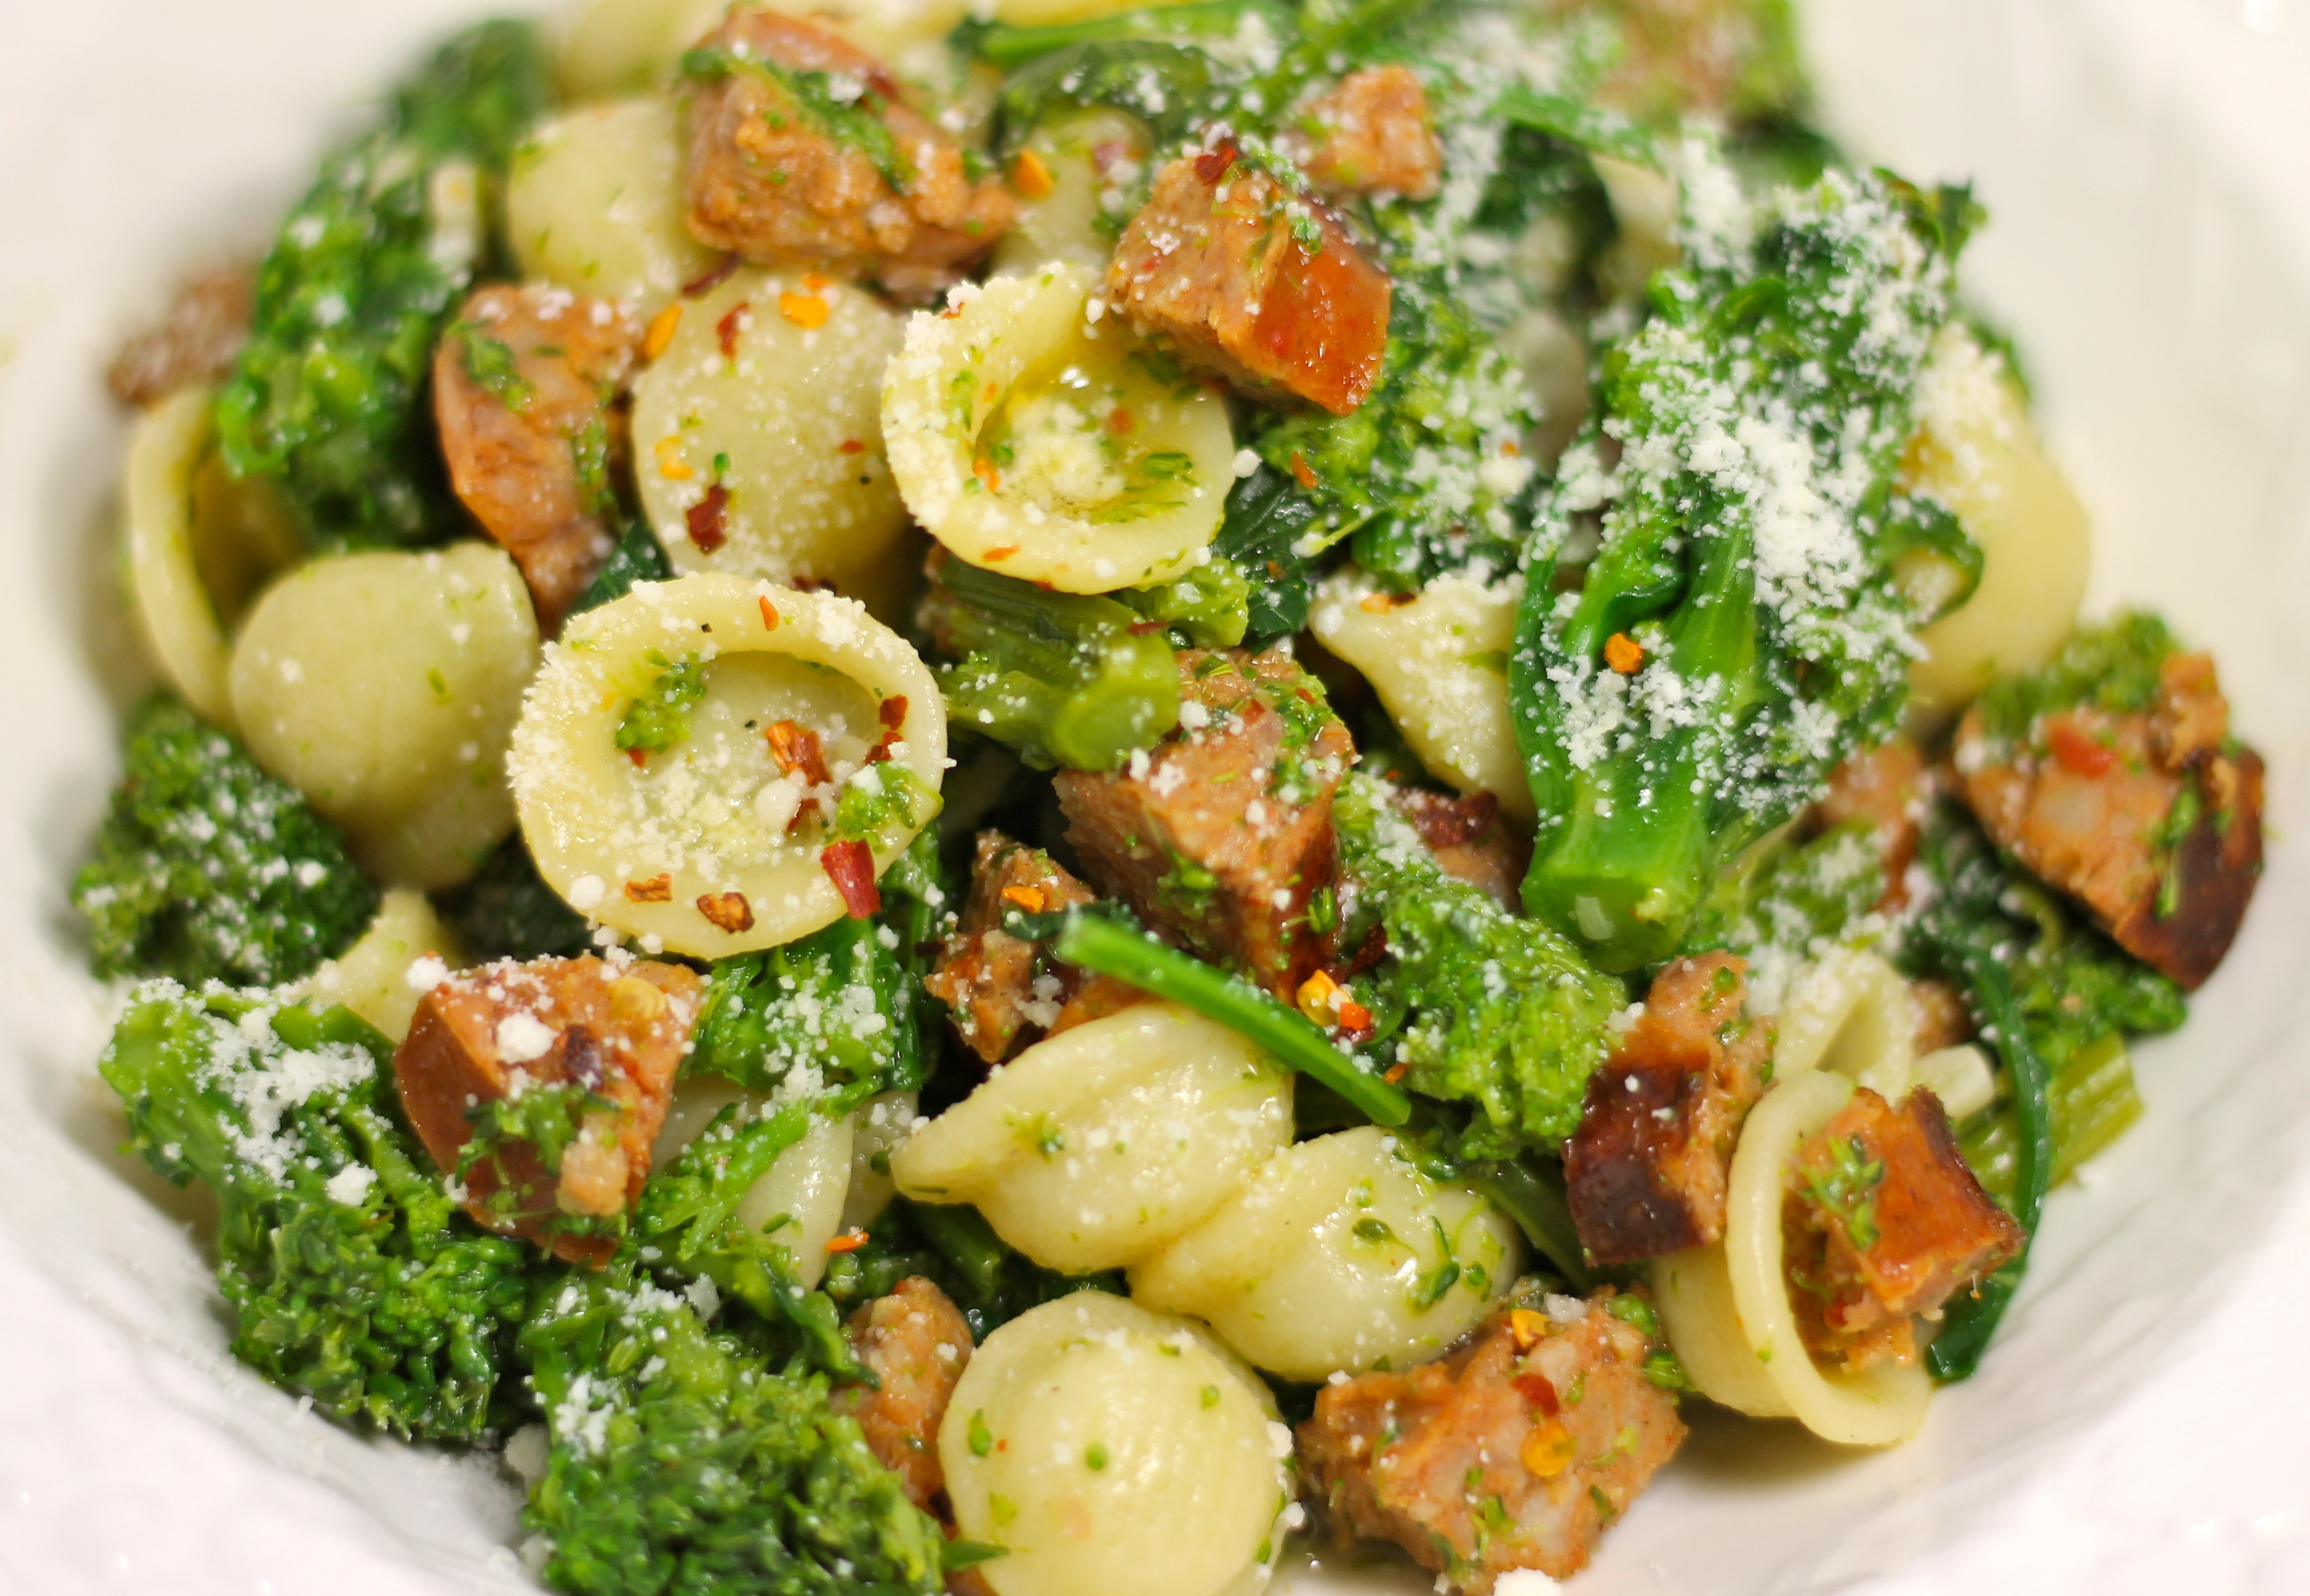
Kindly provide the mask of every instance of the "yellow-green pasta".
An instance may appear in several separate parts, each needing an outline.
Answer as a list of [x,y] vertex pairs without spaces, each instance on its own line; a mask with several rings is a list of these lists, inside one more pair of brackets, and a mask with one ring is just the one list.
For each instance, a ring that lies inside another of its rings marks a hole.
[[507,180],[507,230],[524,275],[557,283],[578,292],[621,301],[647,317],[674,299],[682,286],[708,271],[717,257],[691,236],[685,224],[684,154],[679,109],[671,92],[577,108],[541,126],[516,154]]

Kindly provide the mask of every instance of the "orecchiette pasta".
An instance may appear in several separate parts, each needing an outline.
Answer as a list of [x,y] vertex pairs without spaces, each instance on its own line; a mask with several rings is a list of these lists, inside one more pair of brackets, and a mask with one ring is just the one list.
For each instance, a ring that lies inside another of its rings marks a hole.
[[2031,671],[2045,664],[2072,627],[2087,579],[2090,535],[2086,511],[2059,470],[2045,456],[2019,388],[2001,358],[1984,350],[1963,323],[1953,321],[1941,331],[1917,393],[1921,430],[1904,465],[1904,485],[1930,492],[1951,507],[1984,557],[1980,584],[1967,603],[1918,635],[1927,653],[1911,669],[1912,693],[1922,708],[1952,709],[1971,698],[1994,677]]
[[1801,972],[1776,1015],[1775,1071],[1779,1080],[1817,1068],[1834,1071],[1894,1101],[1909,1090],[1914,1063],[1915,1016],[1906,982],[1880,955],[1845,949],[1833,951]]
[[[823,1277],[828,1261],[826,1244],[841,1227],[853,1161],[855,1129],[855,1115],[835,1118],[813,1116],[803,1139],[782,1151],[741,1197],[733,1213],[739,1224],[756,1230],[769,1227],[770,1238],[792,1253],[800,1283],[813,1288]],[[742,1103],[750,1114],[762,1108],[764,1098],[724,1079],[696,1075],[677,1082],[652,1152],[653,1170],[664,1167],[725,1108]]]
[[882,1212],[898,1190],[890,1171],[890,1158],[909,1133],[916,1115],[917,1096],[914,1091],[886,1093],[869,1100],[855,1115],[854,1151],[848,1186],[839,1222],[844,1229],[867,1227]]
[[1228,1345],[1255,1365],[1290,1379],[1307,1381],[1432,1357],[1476,1322],[1514,1280],[1521,1258],[1520,1237],[1509,1221],[1472,1189],[1437,1184],[1397,1154],[1385,1132],[1367,1126],[1305,1141],[1277,1155],[1209,1219],[1131,1271],[1135,1300],[1204,1319]]
[[430,955],[454,969],[465,964],[464,954],[423,894],[404,889],[387,890],[368,931],[341,956],[320,966],[300,987],[319,1003],[343,1003],[396,1043],[405,1038],[421,993],[409,979],[412,964]]
[[1022,161],[1029,155],[1047,178],[1048,191],[1022,204],[1014,228],[998,242],[990,262],[996,274],[1028,274],[1055,263],[1076,265],[1103,273],[1114,252],[1114,232],[1100,224],[1124,220],[1106,208],[1110,197],[1118,211],[1128,203],[1125,179],[1147,157],[1151,142],[1144,124],[1121,111],[1102,108],[1038,126],[1023,145]]
[[[580,911],[658,950],[709,959],[779,944],[819,929],[846,913],[844,848],[863,845],[878,876],[935,812],[947,743],[943,702],[915,650],[848,598],[789,590],[724,574],[707,573],[638,585],[621,600],[572,618],[532,686],[514,735],[509,770],[523,830],[544,880]],[[634,741],[632,716],[648,711],[661,740],[651,752]],[[805,804],[818,805],[820,819],[796,821]],[[670,718],[656,711],[687,698]]]
[[1150,1003],[1093,1020],[1036,1045],[994,1072],[968,1097],[916,1133],[890,1160],[899,1190],[911,1198],[935,1202],[974,1201],[1003,1239],[1046,1266],[1075,1272],[1115,1267],[1144,1257],[1211,1213],[1265,1159],[1290,1140],[1291,1076],[1237,1032],[1175,1005]]
[[157,664],[185,701],[213,723],[232,725],[228,629],[253,588],[266,576],[293,559],[299,541],[266,482],[235,482],[213,455],[213,388],[194,386],[171,395],[139,419],[130,440],[126,477],[127,567],[139,626]]
[[749,269],[663,313],[680,317],[668,343],[637,380],[632,429],[639,494],[646,515],[677,570],[719,570],[784,583],[800,576],[829,583],[878,607],[890,597],[905,511],[886,458],[877,409],[884,365],[903,337],[898,315],[851,283],[817,275]]
[[1092,297],[1097,274],[1084,265],[1055,265],[1031,275],[960,288],[947,312],[917,312],[887,376],[881,412],[893,473],[916,520],[966,562],[1070,593],[1099,593],[1164,579],[1200,563],[1221,518],[1233,476],[1233,442],[1223,399],[1151,354]]
[[1858,1374],[1815,1363],[1800,1335],[1784,1267],[1783,1219],[1787,1169],[1805,1141],[1827,1123],[1855,1090],[1853,1081],[1834,1071],[1816,1069],[1782,1079],[1750,1114],[1737,1145],[1729,1184],[1727,1221],[1722,1243],[1656,1260],[1651,1273],[1663,1323],[1687,1373],[1709,1399],[1759,1417],[1793,1417],[1828,1440],[1854,1445],[1889,1445],[1907,1438],[1921,1425],[1932,1383],[1921,1361],[1879,1363]]
[[523,273],[586,294],[626,302],[645,317],[655,313],[711,266],[716,256],[690,235],[684,222],[683,153],[678,108],[669,93],[573,109],[540,127],[513,159],[506,195],[508,231]]
[[265,592],[242,624],[230,665],[230,688],[236,721],[254,757],[345,828],[365,868],[386,882],[431,889],[464,880],[513,826],[513,804],[502,776],[507,742],[540,653],[537,629],[526,588],[510,557],[493,545],[467,541],[437,551],[357,553],[315,560],[294,569]]
[[1529,820],[1535,812],[1510,721],[1506,675],[1522,583],[1509,577],[1488,585],[1457,574],[1437,578],[1409,601],[1384,594],[1352,565],[1326,578],[1309,613],[1309,627],[1325,647],[1365,675],[1402,735],[1430,773],[1464,793],[1494,793],[1504,813]]
[[1917,1060],[1912,1075],[1915,1084],[1932,1091],[1951,1121],[1961,1121],[1992,1106],[1998,1095],[1993,1068],[1978,1047],[1967,1043],[1938,1050]]
[[1278,1521],[1293,1496],[1286,1464],[1291,1443],[1264,1386],[1195,1325],[1099,1292],[1082,1292],[1036,1308],[996,1330],[967,1365],[940,1427],[937,1450],[960,1535],[1005,1550],[977,1570],[999,1596],[1252,1596],[1265,1584],[1285,1540]]

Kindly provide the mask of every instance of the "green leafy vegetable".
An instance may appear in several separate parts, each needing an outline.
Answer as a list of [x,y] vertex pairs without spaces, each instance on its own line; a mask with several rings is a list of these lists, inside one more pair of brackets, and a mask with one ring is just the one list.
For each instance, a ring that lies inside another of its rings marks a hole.
[[690,711],[706,696],[705,662],[693,655],[673,660],[653,648],[644,657],[658,670],[651,683],[630,702],[614,733],[615,747],[629,751],[660,752],[688,739],[690,730]]
[[714,967],[685,1070],[725,1077],[757,1092],[775,1092],[799,1071],[815,1071],[815,1080],[859,1101],[881,1092],[914,1089],[925,1079],[930,1063],[922,1011],[927,1002],[900,947],[886,946],[878,921],[846,917],[792,943],[720,960]]
[[92,963],[104,976],[167,975],[193,986],[213,980],[238,985],[272,985],[300,978],[358,938],[378,906],[378,892],[352,863],[341,830],[312,811],[300,795],[259,769],[234,738],[204,722],[175,699],[158,696],[141,707],[127,727],[124,771],[90,858],[74,879],[72,900],[91,928]]
[[1412,828],[1389,808],[1384,786],[1369,776],[1351,772],[1333,801],[1342,878],[1343,946],[1359,947],[1373,924],[1385,930],[1386,957],[1354,986],[1376,1019],[1370,1050],[1406,1068],[1405,1084],[1424,1096],[1469,1106],[1474,1112],[1451,1150],[1468,1161],[1509,1158],[1533,1149],[1552,1152],[1577,1125],[1587,1080],[1608,1052],[1608,1021],[1627,1000],[1621,983],[1592,968],[1568,940],[1541,924],[1511,916],[1479,888],[1445,873]]
[[460,1212],[403,1123],[387,1076],[390,1042],[343,1008],[318,1013],[213,989],[198,996],[166,980],[135,992],[98,1065],[126,1108],[132,1145],[157,1172],[179,1184],[196,1178],[213,1189],[221,1204],[217,1269],[220,1288],[238,1317],[232,1351],[273,1383],[306,1395],[331,1417],[419,1439],[473,1440],[496,1423],[510,1335],[526,1304],[525,1249],[481,1231]]
[[2180,646],[2163,620],[2150,612],[2124,612],[2102,626],[2081,629],[2073,634],[2053,662],[2043,670],[1995,681],[1976,701],[1985,735],[1995,743],[2028,743],[2044,717],[2083,706],[2117,715],[2145,713],[2156,705],[2161,665]]
[[588,923],[543,880],[523,837],[517,830],[493,852],[471,880],[441,899],[441,913],[464,950],[480,960],[508,958],[525,962],[537,958],[577,956],[592,946]]
[[1053,593],[949,559],[939,563],[925,609],[925,623],[942,648],[959,661],[938,672],[952,724],[1011,746],[1029,766],[1109,770],[1161,738],[1178,723],[1179,689],[1172,648],[1156,626],[1113,598]]
[[1214,554],[1205,564],[1179,577],[1147,587],[1118,590],[1110,596],[1146,620],[1159,622],[1180,646],[1211,648],[1231,647],[1243,642],[1249,625],[1253,590],[1245,575],[1231,559]]
[[[1544,499],[1538,547],[1552,555],[1576,519],[1602,509],[1602,543],[1573,596],[1529,582],[1511,664],[1511,706],[1541,822],[1524,894],[1528,909],[1573,935],[1603,967],[1622,971],[1665,958],[1680,943],[1719,862],[1795,812],[1844,754],[1883,739],[1904,701],[1911,612],[1890,569],[1902,543],[1891,475],[1912,428],[1909,400],[1935,332],[1949,313],[1950,265],[1907,189],[1833,172],[1811,191],[1785,192],[1744,226],[1698,230],[1690,265],[1655,279],[1654,319],[1605,357],[1601,418],[1567,454],[1559,482]],[[1641,653],[1634,671],[1611,665],[1605,646],[1617,636]],[[1620,449],[1616,466],[1597,451],[1606,426]]]
[[573,614],[596,608],[624,596],[637,582],[668,580],[674,573],[656,535],[646,522],[637,517],[630,524],[613,552],[569,611]]
[[1315,581],[1310,563],[1319,548],[1335,542],[1340,534],[1326,528],[1324,506],[1290,476],[1264,464],[1231,489],[1222,523],[1212,545],[1215,556],[1225,558],[1243,573],[1249,583],[1246,635],[1256,643],[1298,632],[1306,627]]
[[234,474],[273,478],[308,533],[360,542],[415,543],[447,533],[446,486],[422,395],[435,343],[485,258],[488,182],[551,97],[545,50],[530,23],[487,22],[448,42],[396,96],[386,125],[326,160],[315,187],[291,210],[259,273],[253,333],[217,403],[221,455]]

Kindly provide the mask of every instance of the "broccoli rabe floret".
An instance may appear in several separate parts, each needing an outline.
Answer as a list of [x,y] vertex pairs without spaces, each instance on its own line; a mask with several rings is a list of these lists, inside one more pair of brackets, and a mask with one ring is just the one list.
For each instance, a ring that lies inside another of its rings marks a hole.
[[864,1590],[933,1594],[943,1589],[942,1532],[867,1448],[855,1419],[831,1412],[825,1376],[786,1365],[773,1340],[709,1331],[689,1302],[638,1278],[624,1262],[544,1282],[518,1342],[551,1441],[546,1472],[534,1487],[525,1516],[546,1580],[578,1596],[635,1596],[635,1592],[681,1592],[687,1596],[848,1596]]
[[959,662],[939,671],[951,724],[1006,744],[1038,768],[1112,769],[1170,731],[1178,723],[1179,689],[1173,651],[1159,626],[1111,597],[1053,593],[949,559],[939,563],[924,609],[924,623],[942,649]]
[[1454,1150],[1463,1159],[1504,1158],[1532,1149],[1553,1150],[1578,1124],[1587,1079],[1608,1052],[1609,1021],[1627,1000],[1621,983],[1590,967],[1568,941],[1541,924],[1511,916],[1478,887],[1446,874],[1412,828],[1390,809],[1381,783],[1351,774],[1334,799],[1340,848],[1344,945],[1359,945],[1361,926],[1376,922],[1385,931],[1387,956],[1354,989],[1376,1019],[1375,1046],[1384,1060],[1404,1066],[1403,1085],[1422,1095],[1469,1106],[1474,1110]]
[[300,794],[262,771],[235,740],[165,696],[148,701],[129,724],[124,772],[91,856],[73,881],[72,899],[91,927],[93,966],[100,976],[169,976],[193,986],[213,979],[234,985],[270,986],[299,978],[357,939],[378,907],[379,893],[352,862],[342,831],[313,811]]
[[831,1090],[852,1090],[856,1098],[921,1086],[929,1066],[918,983],[902,956],[899,934],[876,920],[845,918],[793,943],[716,962],[685,1069],[726,1078],[757,1091],[786,1090],[814,1097]]
[[450,1199],[399,1116],[388,1077],[391,1044],[344,1008],[317,1012],[214,987],[198,993],[161,980],[135,993],[98,1066],[126,1108],[132,1144],[160,1174],[180,1184],[197,1178],[214,1190],[221,1206],[217,1270],[221,1293],[239,1316],[231,1350],[261,1374],[338,1418],[423,1440],[471,1440],[492,1425],[512,1335],[527,1303],[524,1248],[478,1230]]
[[421,398],[436,340],[475,273],[486,265],[491,177],[551,95],[546,55],[532,24],[504,20],[483,23],[447,44],[396,96],[386,126],[327,160],[313,189],[291,211],[260,272],[252,334],[217,403],[221,455],[234,474],[271,477],[310,533],[360,542],[409,544],[447,532],[444,475]]

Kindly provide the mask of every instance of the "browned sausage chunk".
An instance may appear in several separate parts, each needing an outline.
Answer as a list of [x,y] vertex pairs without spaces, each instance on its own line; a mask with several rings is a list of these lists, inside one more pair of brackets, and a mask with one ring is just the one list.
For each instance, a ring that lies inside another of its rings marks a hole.
[[906,92],[881,64],[813,22],[742,5],[700,47],[716,54],[724,70],[696,91],[690,109],[687,187],[690,229],[703,241],[763,263],[812,265],[878,279],[894,292],[925,298],[953,282],[1011,226],[1016,206],[999,179],[970,180],[960,149],[907,100]]
[[1411,824],[1445,872],[1479,887],[1504,907],[1521,913],[1520,886],[1531,849],[1513,834],[1500,818],[1497,798],[1486,792],[1453,799],[1423,789],[1399,786],[1389,793],[1392,804]]
[[256,271],[245,264],[206,272],[186,282],[162,319],[129,338],[109,369],[108,383],[115,396],[126,403],[149,407],[187,385],[220,380],[229,374],[248,334],[253,313]]
[[1888,913],[1906,903],[1906,874],[1916,854],[1926,788],[1924,762],[1915,742],[1899,735],[1876,748],[1854,753],[1829,773],[1827,794],[1814,808],[1814,819],[1824,828],[1852,824],[1867,826],[1876,845],[1883,869],[1886,889],[1875,907]]
[[1316,967],[1321,949],[1306,925],[1310,898],[1333,881],[1337,863],[1331,803],[1355,751],[1350,734],[1327,707],[1321,687],[1285,654],[1186,650],[1179,654],[1183,694],[1180,728],[1151,753],[1116,773],[1061,772],[1055,781],[1071,842],[1095,883],[1129,904],[1149,924],[1213,958],[1239,962],[1262,984],[1288,997]]
[[590,957],[498,963],[449,976],[424,996],[394,1063],[399,1094],[410,1123],[439,1167],[463,1184],[466,1211],[489,1228],[535,1241],[564,1259],[599,1265],[615,1250],[617,1219],[638,1195],[650,1170],[650,1153],[702,995],[702,980],[684,967],[646,961],[611,963]]
[[1272,400],[1302,399],[1344,416],[1359,407],[1377,377],[1385,351],[1392,291],[1388,277],[1363,256],[1327,207],[1237,161],[1235,145],[1224,142],[1201,154],[1173,160],[1158,175],[1150,201],[1131,221],[1117,246],[1107,276],[1108,295],[1136,332],[1187,361],[1211,370],[1248,393]]
[[1429,199],[1437,193],[1443,163],[1443,152],[1433,132],[1429,106],[1420,80],[1408,66],[1389,65],[1354,71],[1298,111],[1288,146],[1316,186],[1343,195],[1389,193],[1414,199]]
[[1915,1356],[1910,1318],[1937,1307],[1954,1292],[1997,1268],[2018,1252],[2026,1239],[2018,1223],[1984,1191],[1959,1151],[1941,1104],[1930,1090],[1915,1089],[1897,1106],[1864,1087],[1800,1150],[1794,1184],[1785,1210],[1785,1249],[1801,1331],[1816,1352],[1841,1357],[1849,1369]]
[[1093,892],[1041,850],[1030,849],[995,830],[978,834],[972,889],[957,932],[944,943],[938,964],[924,984],[950,1008],[956,1031],[982,1060],[1000,1063],[1028,1043],[1143,1000],[1143,993],[1110,977],[1091,975],[1050,958],[1039,945],[1012,936],[1001,928],[1006,913],[1046,914],[1094,901]]
[[855,1355],[876,1377],[880,1387],[850,1386],[834,1393],[834,1410],[855,1415],[874,1457],[899,1478],[911,1501],[928,1511],[944,1485],[936,1447],[937,1434],[955,1386],[974,1349],[968,1323],[945,1294],[928,1279],[911,1277],[900,1280],[890,1294],[864,1305],[851,1316],[845,1331]]
[[2157,702],[2146,713],[2115,713],[2089,704],[2042,717],[2024,741],[1993,745],[1977,706],[1960,723],[1954,751],[1965,798],[1992,837],[2041,879],[2080,899],[2121,946],[2193,991],[2228,953],[2258,880],[2262,861],[2262,761],[2253,750],[2228,740],[2228,710],[2207,655],[2175,654],[2163,661]]
[[1583,1247],[1598,1262],[1627,1263],[1713,1242],[1723,1235],[1730,1159],[1741,1120],[1762,1090],[1761,1070],[1773,1047],[1770,1024],[1744,1018],[1746,962],[1728,953],[1715,952],[1673,963],[1654,978],[1641,1012],[1588,1083],[1580,1125],[1565,1147],[1564,1163],[1571,1210]]
[[543,629],[551,633],[610,553],[614,543],[607,518],[616,504],[609,482],[612,399],[623,386],[638,352],[641,332],[630,313],[609,300],[582,298],[557,287],[489,287],[473,293],[436,352],[433,369],[436,416],[453,486],[465,507],[521,568]]
[[1298,1440],[1312,1493],[1343,1545],[1361,1538],[1390,1540],[1472,1596],[1488,1592],[1503,1572],[1531,1567],[1564,1579],[1585,1565],[1596,1540],[1677,1450],[1687,1432],[1672,1397],[1646,1376],[1646,1362],[1659,1349],[1646,1331],[1612,1311],[1616,1294],[1606,1287],[1586,1300],[1552,1296],[1499,1312],[1446,1359],[1402,1374],[1374,1373],[1323,1388]]

